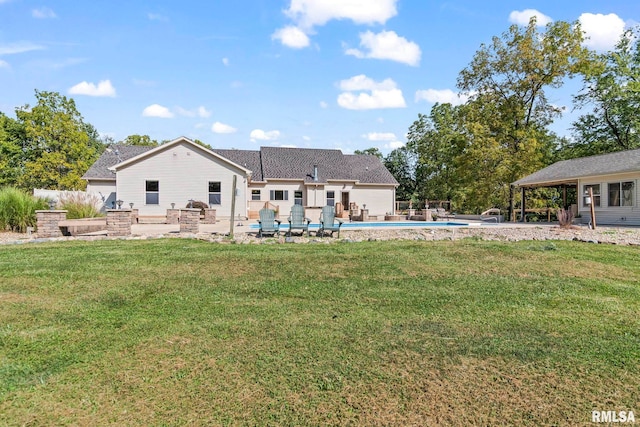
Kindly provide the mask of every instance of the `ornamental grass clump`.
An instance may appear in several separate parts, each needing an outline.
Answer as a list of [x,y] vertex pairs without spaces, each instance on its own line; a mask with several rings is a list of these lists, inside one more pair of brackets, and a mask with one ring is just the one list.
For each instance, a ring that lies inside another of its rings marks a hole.
[[563,209],[559,209],[557,212],[557,216],[559,224],[559,226],[563,228],[567,228],[571,227],[573,223],[574,215],[572,211],[571,210]]
[[73,192],[72,191],[60,193],[58,205],[60,209],[67,210],[66,219],[92,218],[96,217],[105,216],[100,211],[99,207],[102,203],[100,198],[96,195],[77,191]]
[[5,231],[26,232],[28,227],[34,227],[36,224],[36,210],[48,209],[47,199],[37,198],[21,190],[11,187],[5,187],[0,189],[0,231]]

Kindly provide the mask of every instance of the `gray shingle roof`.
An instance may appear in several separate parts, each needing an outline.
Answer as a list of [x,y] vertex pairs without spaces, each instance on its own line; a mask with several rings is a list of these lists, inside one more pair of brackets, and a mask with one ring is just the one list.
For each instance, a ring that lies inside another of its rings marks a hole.
[[[278,179],[301,180],[308,183],[313,182],[314,165],[318,167],[318,182],[325,183],[329,180],[344,180],[359,181],[363,183],[398,185],[397,181],[376,156],[368,155],[344,155],[340,150],[326,149],[313,149],[270,147],[261,147],[260,151],[250,150],[220,149],[213,149],[212,151],[243,167],[252,171],[252,181],[259,181]],[[155,147],[129,146],[117,146],[110,152],[105,151],[83,176],[84,179],[115,179],[115,173],[108,169],[122,161],[127,160],[150,150]],[[118,155],[114,152],[117,147]]]
[[138,146],[118,145],[110,147],[110,151],[105,151],[91,167],[87,171],[82,178],[85,179],[97,179],[116,180],[116,175],[109,168],[125,160],[127,160],[155,148],[150,146]]
[[523,186],[559,183],[570,181],[574,181],[580,178],[608,175],[617,173],[634,172],[640,171],[640,149],[635,149],[568,160],[557,162],[549,166],[519,180],[514,182],[513,185]]
[[307,183],[313,182],[314,165],[318,167],[318,182],[325,183],[330,180],[350,180],[365,183],[398,185],[397,181],[376,156],[368,155],[344,155],[340,150],[330,149],[313,149],[270,147],[261,147],[262,166],[265,179],[285,179],[302,180]]
[[212,151],[236,164],[244,167],[252,171],[252,181],[262,181],[263,179],[260,158],[260,151],[252,150],[222,149],[212,149]]

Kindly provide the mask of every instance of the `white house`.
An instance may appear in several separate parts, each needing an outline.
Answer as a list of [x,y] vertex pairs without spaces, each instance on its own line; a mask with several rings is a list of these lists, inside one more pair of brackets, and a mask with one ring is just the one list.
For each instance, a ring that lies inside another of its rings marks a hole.
[[344,155],[340,150],[263,147],[258,150],[238,150],[208,149],[186,138],[182,137],[157,147],[114,146],[105,152],[83,176],[88,182],[87,191],[102,195],[106,207],[114,206],[116,200],[121,200],[126,208],[131,202],[141,216],[164,215],[170,206],[184,207],[192,200],[205,202],[217,210],[217,217],[228,218],[231,214],[233,176],[236,176],[236,215],[251,217],[267,203],[282,214],[287,214],[293,204],[300,204],[306,207],[311,217],[325,205],[343,206],[346,210],[353,203],[368,210],[371,216],[381,216],[394,211],[396,180],[377,157],[369,155]]
[[511,184],[521,189],[524,203],[526,189],[542,187],[555,187],[567,190],[575,191],[578,212],[585,222],[590,221],[591,200],[589,196],[589,189],[591,189],[597,224],[610,225],[640,225],[640,207],[638,203],[638,183],[640,179],[640,149],[636,149],[561,161],[553,164]]

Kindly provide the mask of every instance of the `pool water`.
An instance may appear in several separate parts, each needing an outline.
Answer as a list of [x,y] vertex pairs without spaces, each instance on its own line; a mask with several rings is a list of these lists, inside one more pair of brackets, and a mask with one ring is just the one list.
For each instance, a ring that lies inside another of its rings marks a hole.
[[[429,221],[399,221],[397,222],[389,221],[383,222],[344,222],[341,229],[381,228],[388,228],[393,227],[404,228],[423,227],[421,228],[444,227],[466,227],[470,224],[461,222]],[[288,230],[290,225],[284,221],[280,226],[280,230]],[[315,230],[319,229],[319,223],[311,223],[308,229]],[[259,223],[251,223],[248,228],[259,230]]]

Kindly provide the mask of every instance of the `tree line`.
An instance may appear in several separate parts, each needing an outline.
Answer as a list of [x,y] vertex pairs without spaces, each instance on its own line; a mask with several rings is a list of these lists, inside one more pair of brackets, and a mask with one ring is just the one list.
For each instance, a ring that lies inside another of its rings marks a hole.
[[[398,200],[449,200],[458,212],[477,213],[490,207],[509,208],[514,199],[510,183],[558,160],[640,147],[640,29],[626,31],[613,50],[600,54],[583,47],[584,37],[579,23],[553,22],[540,31],[534,17],[526,27],[514,25],[501,35],[493,37],[491,43],[481,45],[469,64],[458,74],[457,87],[467,101],[461,105],[435,104],[428,114],[420,114],[408,129],[406,146],[395,150],[385,157],[375,148],[355,152],[378,155],[399,183]],[[113,140],[101,137],[92,125],[84,121],[73,100],[54,92],[36,91],[37,105],[18,107],[15,120],[0,112],[0,186],[54,189],[83,189],[87,185],[81,177]],[[547,91],[560,88],[568,78],[582,77],[582,89],[573,96],[574,109],[589,110],[572,123],[570,137],[559,137],[549,127],[562,113],[562,109],[547,98]],[[143,135],[130,135],[118,144],[157,146],[162,143]]]
[[[626,31],[612,51],[597,53],[583,47],[584,37],[579,23],[553,22],[540,31],[533,18],[527,27],[513,26],[477,51],[468,66],[460,72],[457,81],[458,90],[469,99],[463,105],[435,104],[428,114],[420,114],[409,128],[406,146],[395,150],[385,157],[378,153],[400,184],[396,197],[401,200],[449,200],[459,212],[478,213],[490,207],[509,209],[514,200],[511,183],[556,161],[640,147],[640,36],[638,28]],[[550,124],[563,113],[562,108],[548,99],[547,91],[561,87],[567,78],[582,77],[582,88],[573,98],[574,108],[588,111],[572,123],[569,137],[560,137],[550,130]],[[537,203],[547,203],[549,195],[547,190],[544,197],[539,197]],[[360,151],[376,154],[374,149]]]

